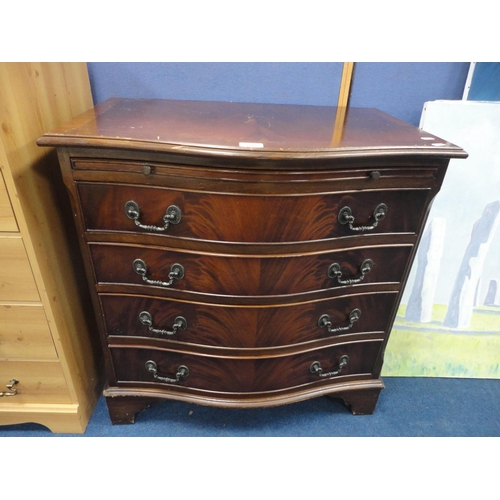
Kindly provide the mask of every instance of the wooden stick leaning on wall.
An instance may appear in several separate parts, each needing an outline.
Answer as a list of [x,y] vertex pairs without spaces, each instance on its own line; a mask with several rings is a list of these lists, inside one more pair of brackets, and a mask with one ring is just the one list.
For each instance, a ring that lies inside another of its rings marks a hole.
[[336,117],[333,132],[332,145],[338,144],[341,139],[348,106],[349,96],[355,62],[344,62],[341,80],[337,108]]

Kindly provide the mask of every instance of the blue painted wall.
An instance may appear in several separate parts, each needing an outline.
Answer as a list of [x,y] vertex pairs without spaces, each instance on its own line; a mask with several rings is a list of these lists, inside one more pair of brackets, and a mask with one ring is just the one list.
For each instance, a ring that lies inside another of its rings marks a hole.
[[[95,63],[89,62],[88,66],[93,96],[96,104],[110,97],[156,98],[199,100],[210,100],[325,105],[336,105],[342,70],[342,63],[147,63]],[[370,63],[358,62],[356,66],[351,90],[350,105],[358,107],[374,107],[415,125],[419,124],[421,112],[426,101],[445,99],[461,99],[470,63]]]

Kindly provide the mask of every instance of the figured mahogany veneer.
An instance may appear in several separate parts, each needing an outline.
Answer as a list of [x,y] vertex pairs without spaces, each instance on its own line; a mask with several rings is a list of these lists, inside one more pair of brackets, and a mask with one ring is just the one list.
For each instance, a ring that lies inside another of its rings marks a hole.
[[[338,212],[347,205],[359,221],[369,221],[375,208],[383,202],[388,206],[388,212],[382,223],[375,227],[372,234],[390,232],[415,234],[429,190],[370,191],[298,196],[299,191],[296,186],[295,193],[278,196],[203,193],[131,186],[90,183],[77,183],[87,230],[136,232],[137,228],[133,220],[126,218],[118,207],[124,207],[129,200],[134,200],[141,209],[141,223],[148,225],[162,225],[162,219],[168,206],[173,205],[178,206],[182,212],[182,224],[173,225],[166,235],[176,237],[228,242],[267,243],[321,240],[353,235],[348,226],[338,222]],[[142,230],[147,234],[153,231]]]
[[[169,399],[216,406],[249,408],[284,404],[324,395],[342,398],[354,414],[373,413],[383,382],[379,379],[386,343],[432,200],[439,190],[450,158],[466,158],[464,150],[375,110],[349,109],[342,131],[333,131],[337,109],[325,107],[178,101],[110,99],[39,140],[40,145],[58,146],[61,169],[71,199],[107,366],[108,383],[105,392],[112,423],[132,423],[136,413],[156,400]],[[134,267],[138,258],[146,265],[143,274]]]
[[[125,336],[167,339],[171,342],[202,345],[224,348],[243,348],[248,349],[272,347],[282,347],[316,341],[329,342],[333,338],[366,331],[385,332],[389,329],[388,318],[384,311],[391,310],[398,295],[397,291],[387,292],[377,292],[343,296],[296,304],[250,307],[242,305],[203,304],[177,300],[130,295],[99,294],[108,336]],[[327,327],[318,325],[319,319],[327,313],[334,328],[347,328],[330,334]],[[151,315],[153,331],[145,324],[141,322],[139,316],[144,310]],[[179,316],[186,320],[187,325],[184,330],[178,329],[173,333],[173,326]],[[354,309],[360,310],[360,318],[351,324],[349,317]],[[240,333],[244,326],[245,336]]]
[[[140,258],[147,264],[147,278],[152,280],[167,281],[172,265],[178,263],[184,267],[184,277],[175,281],[171,287],[177,291],[188,291],[192,293],[239,296],[287,295],[307,293],[342,287],[337,280],[328,276],[328,270],[331,264],[338,263],[344,279],[360,279],[361,275],[360,267],[367,258],[373,262],[372,270],[363,276],[362,284],[371,284],[385,282],[399,284],[412,249],[411,245],[375,247],[364,247],[336,251],[324,254],[300,255],[267,258],[236,255],[228,256],[216,256],[208,254],[196,254],[132,245],[117,245],[89,244],[94,266],[97,284],[113,283],[134,285],[141,288],[145,286],[142,277],[133,270],[133,260]],[[167,293],[163,287],[156,287],[160,292]]]
[[326,372],[337,368],[342,356],[349,355],[349,362],[338,378],[345,379],[351,376],[364,375],[370,376],[381,345],[381,339],[341,344],[334,347],[319,349],[296,354],[273,357],[210,356],[174,351],[128,347],[121,348],[114,345],[110,348],[118,383],[134,382],[136,386],[159,386],[160,391],[165,384],[152,378],[149,372],[143,368],[148,360],[152,360],[156,363],[159,376],[174,377],[179,366],[187,366],[190,374],[173,386],[177,390],[187,387],[200,391],[209,391],[221,393],[261,393],[286,389],[293,387],[325,385],[326,381],[311,372],[310,368],[312,363],[319,361]]

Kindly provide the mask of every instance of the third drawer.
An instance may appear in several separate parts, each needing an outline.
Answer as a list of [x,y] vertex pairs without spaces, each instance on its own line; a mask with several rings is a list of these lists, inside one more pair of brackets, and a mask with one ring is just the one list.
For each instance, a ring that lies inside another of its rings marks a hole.
[[256,348],[277,347],[336,338],[344,335],[368,332],[387,332],[389,317],[397,298],[397,292],[372,292],[306,303],[262,307],[247,307],[236,305],[194,304],[189,302],[130,295],[104,294],[100,296],[108,336],[120,336],[165,339],[186,343],[216,347],[249,349]]

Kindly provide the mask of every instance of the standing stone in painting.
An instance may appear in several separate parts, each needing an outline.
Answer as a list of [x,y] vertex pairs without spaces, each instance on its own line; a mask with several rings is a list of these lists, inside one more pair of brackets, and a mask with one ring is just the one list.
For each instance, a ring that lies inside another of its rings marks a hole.
[[406,321],[419,322],[430,322],[432,319],[432,311],[442,255],[444,246],[444,238],[446,226],[446,220],[442,218],[434,218],[429,225],[421,240],[417,257],[417,272],[412,292],[408,301],[405,317]]
[[480,219],[474,224],[470,241],[465,253],[457,275],[450,299],[447,314],[443,325],[453,328],[466,328],[470,326],[474,305],[474,297],[477,285],[481,275],[486,255],[492,240],[499,221],[500,201],[495,201],[486,206]]
[[484,303],[484,305],[489,306],[499,305],[498,304],[499,300],[498,299],[498,288],[497,281],[495,280],[490,280],[488,291],[485,298]]

